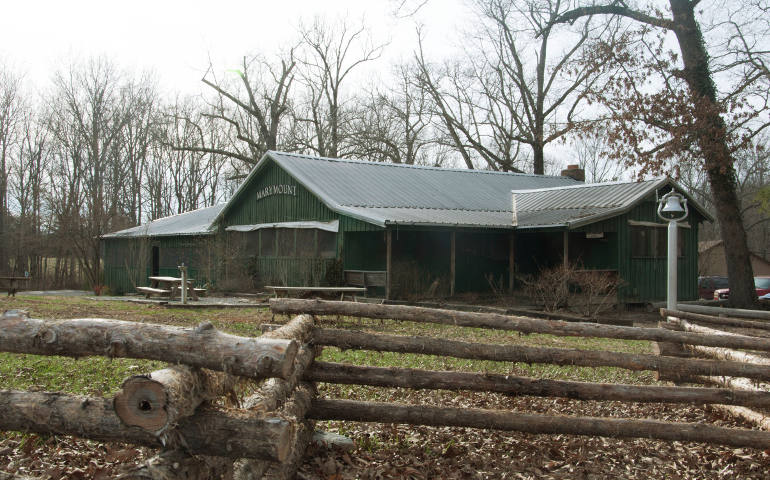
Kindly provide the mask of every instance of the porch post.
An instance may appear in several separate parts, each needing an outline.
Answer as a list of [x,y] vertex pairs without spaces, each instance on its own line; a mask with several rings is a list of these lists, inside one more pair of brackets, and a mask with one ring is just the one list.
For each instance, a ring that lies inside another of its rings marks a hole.
[[515,233],[511,232],[509,235],[509,276],[508,280],[509,284],[508,287],[508,291],[511,295],[513,292],[513,288],[515,277]]
[[455,290],[456,266],[456,232],[452,231],[450,235],[450,297],[454,296]]
[[563,233],[563,264],[565,271],[569,269],[569,238],[568,236],[570,231],[566,230]]
[[392,277],[392,230],[387,228],[386,233],[386,292],[385,299],[391,299]]

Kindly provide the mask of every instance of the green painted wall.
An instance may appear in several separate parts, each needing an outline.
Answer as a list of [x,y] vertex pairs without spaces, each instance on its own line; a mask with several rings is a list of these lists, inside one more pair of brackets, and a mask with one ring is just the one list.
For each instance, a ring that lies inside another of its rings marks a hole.
[[387,248],[385,231],[378,232],[344,232],[344,250],[343,254],[344,262],[344,268],[347,270],[365,270],[384,271],[386,268],[386,252]]
[[[325,221],[340,220],[340,231],[372,231],[383,230],[382,228],[332,211],[317,198],[272,161],[268,161],[253,181],[239,195],[225,213],[223,222],[224,226],[296,221]],[[283,189],[283,193],[275,193],[260,197],[267,189],[275,186],[289,186],[290,193],[286,193],[287,189]]]
[[[250,184],[243,190],[224,214],[223,226],[300,221],[339,221],[339,232],[337,236],[337,253],[335,258],[331,259],[279,255],[259,256],[258,251],[246,253],[244,260],[250,264],[250,270],[256,275],[258,284],[274,284],[295,286],[310,285],[328,285],[342,282],[342,259],[347,257],[347,248],[345,240],[349,232],[361,232],[367,235],[382,236],[383,228],[334,212],[272,161],[268,161]],[[354,251],[360,245],[356,243],[351,247],[353,258],[366,258],[366,253],[359,254]]]
[[[664,300],[666,296],[667,260],[665,256],[634,257],[632,250],[632,241],[629,220],[641,222],[653,222],[660,225],[652,228],[666,230],[666,225],[657,216],[654,196],[647,199],[625,214],[569,231],[569,261],[587,269],[616,270],[623,284],[619,292],[620,301],[631,303],[641,303]],[[542,268],[552,267],[562,262],[563,248],[563,231],[522,231],[516,233],[516,266],[518,274],[536,274]],[[681,300],[697,300],[697,241],[699,224],[705,219],[697,212],[691,211],[687,221],[691,228],[680,228],[679,233],[683,238],[683,254],[678,260],[678,295]],[[588,238],[590,234],[601,234],[603,238]]]
[[[652,197],[641,203],[626,214],[616,218],[618,229],[618,269],[620,277],[625,281],[625,286],[621,289],[620,298],[626,302],[643,302],[666,300],[667,263],[666,257],[634,257],[632,250],[631,230],[628,226],[628,220],[659,223],[664,231],[667,225],[658,218],[656,211],[657,206]],[[687,222],[691,228],[680,228],[679,233],[683,238],[683,256],[678,258],[678,299],[683,300],[694,300],[698,298],[697,281],[698,272],[697,251],[698,228],[704,217],[691,209]]]
[[179,236],[177,237],[157,237],[153,239],[104,239],[104,271],[105,283],[113,294],[133,293],[136,286],[147,286],[152,266],[152,247],[159,247],[159,275],[180,276],[178,266],[184,263],[188,268],[188,276],[194,280],[196,285],[213,284],[218,274],[216,238],[212,236]]

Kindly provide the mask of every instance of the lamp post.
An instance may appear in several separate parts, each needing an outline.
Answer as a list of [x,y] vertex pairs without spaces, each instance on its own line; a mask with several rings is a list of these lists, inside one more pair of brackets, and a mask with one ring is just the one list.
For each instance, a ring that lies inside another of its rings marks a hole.
[[681,195],[673,190],[660,198],[657,213],[660,218],[668,222],[667,235],[667,310],[676,310],[677,300],[677,280],[678,282],[677,261],[678,231],[677,222],[685,219],[688,215],[687,200]]

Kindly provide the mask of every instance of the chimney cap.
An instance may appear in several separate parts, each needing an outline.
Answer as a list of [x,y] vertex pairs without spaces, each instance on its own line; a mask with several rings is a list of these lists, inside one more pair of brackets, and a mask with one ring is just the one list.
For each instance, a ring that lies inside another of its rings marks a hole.
[[578,166],[580,165],[568,165],[566,169],[561,171],[561,176],[569,177],[573,179],[581,182],[585,182],[585,171]]

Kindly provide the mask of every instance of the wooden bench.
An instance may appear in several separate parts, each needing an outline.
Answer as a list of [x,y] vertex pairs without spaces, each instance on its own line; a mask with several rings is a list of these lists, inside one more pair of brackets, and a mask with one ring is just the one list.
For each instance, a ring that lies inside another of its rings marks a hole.
[[273,286],[265,286],[266,289],[272,290],[277,299],[279,297],[279,293],[284,292],[287,296],[291,292],[308,292],[331,293],[340,293],[340,300],[344,300],[345,294],[366,293],[367,289],[362,287],[295,287]]
[[356,270],[343,270],[345,284],[351,286],[362,287],[368,290],[371,287],[381,287],[385,288],[387,284],[387,271]]
[[145,298],[150,298],[151,295],[165,295],[170,296],[172,290],[149,287],[136,287],[136,290],[145,294]]
[[194,288],[192,289],[197,296],[205,296],[207,289],[205,288]]

